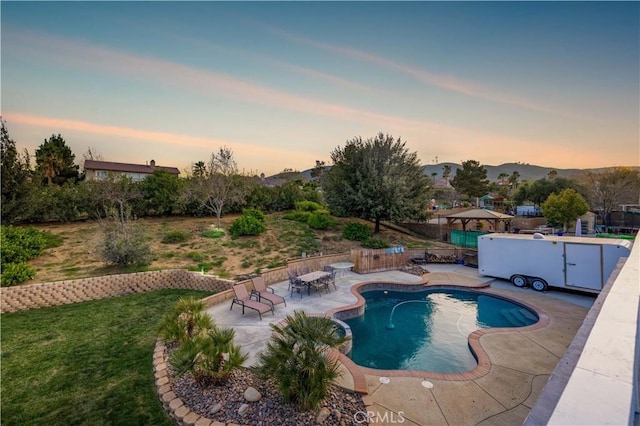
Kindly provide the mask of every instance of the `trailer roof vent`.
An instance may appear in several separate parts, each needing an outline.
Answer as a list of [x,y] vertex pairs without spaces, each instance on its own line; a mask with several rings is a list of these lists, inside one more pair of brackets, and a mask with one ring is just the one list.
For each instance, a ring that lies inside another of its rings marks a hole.
[[545,238],[543,234],[541,233],[534,233],[533,236],[534,239],[543,239]]

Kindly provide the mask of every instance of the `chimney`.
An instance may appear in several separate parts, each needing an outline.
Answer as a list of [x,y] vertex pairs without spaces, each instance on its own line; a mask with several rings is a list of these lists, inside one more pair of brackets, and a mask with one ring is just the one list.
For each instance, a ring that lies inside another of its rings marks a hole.
[[150,162],[150,166],[152,169],[155,168],[155,160],[152,159]]

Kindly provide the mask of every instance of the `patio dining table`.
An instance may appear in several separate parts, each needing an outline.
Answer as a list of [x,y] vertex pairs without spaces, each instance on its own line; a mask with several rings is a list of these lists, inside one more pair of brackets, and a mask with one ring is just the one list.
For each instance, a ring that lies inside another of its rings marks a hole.
[[307,285],[308,294],[310,294],[310,290],[312,283],[332,274],[330,272],[322,271],[315,271],[302,275],[300,275],[296,278],[303,282]]

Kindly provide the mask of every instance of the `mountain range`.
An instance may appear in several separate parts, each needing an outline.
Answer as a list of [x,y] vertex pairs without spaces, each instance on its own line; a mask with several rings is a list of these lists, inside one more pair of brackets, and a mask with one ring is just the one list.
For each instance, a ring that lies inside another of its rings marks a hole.
[[[582,172],[589,170],[601,170],[599,169],[562,169],[532,165],[524,163],[507,163],[496,166],[484,165],[487,172],[487,178],[491,181],[497,180],[499,175],[504,173],[508,176],[512,175],[514,171],[518,172],[520,181],[531,180],[537,180],[548,176],[549,172],[556,171],[558,176],[570,178]],[[451,166],[450,178],[454,177],[458,168],[462,168],[461,164],[451,163],[437,163],[439,164],[424,165],[424,174],[441,179],[445,164]],[[301,172],[294,172],[280,173],[270,178],[284,178],[288,180],[299,178],[311,180],[311,168]]]

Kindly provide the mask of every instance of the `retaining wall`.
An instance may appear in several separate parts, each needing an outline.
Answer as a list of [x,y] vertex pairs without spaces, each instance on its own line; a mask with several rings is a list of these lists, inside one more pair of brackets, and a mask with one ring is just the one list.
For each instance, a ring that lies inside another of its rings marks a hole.
[[0,313],[13,312],[37,308],[60,305],[145,292],[169,288],[193,289],[220,293],[231,288],[234,282],[209,275],[177,269],[135,273],[131,274],[120,274],[73,280],[34,284],[0,288]]
[[[25,310],[66,304],[139,293],[169,288],[190,289],[208,291],[216,294],[203,299],[206,305],[210,306],[233,297],[232,287],[236,282],[219,278],[215,276],[179,269],[111,275],[73,280],[4,287],[0,287],[0,313],[21,311]],[[349,261],[350,253],[337,254],[290,260],[286,266],[260,272],[268,285],[288,280],[287,269],[297,269],[306,266],[313,270],[320,270],[323,266],[338,262]],[[241,281],[250,290],[250,280]]]

